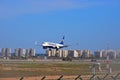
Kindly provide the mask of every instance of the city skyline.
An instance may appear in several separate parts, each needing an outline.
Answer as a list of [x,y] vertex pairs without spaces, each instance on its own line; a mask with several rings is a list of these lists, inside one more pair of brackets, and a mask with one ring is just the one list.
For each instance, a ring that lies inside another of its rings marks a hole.
[[92,50],[55,50],[57,49],[48,50],[50,49],[46,50],[45,54],[37,54],[35,49],[31,48],[27,49],[22,48],[18,48],[14,49],[14,52],[11,52],[11,48],[2,48],[0,51],[0,58],[3,59],[23,59],[36,58],[40,58],[40,56],[42,57],[44,56],[45,58],[45,56],[49,58],[54,58],[52,57],[57,58],[61,58],[70,57],[78,59],[79,58],[84,59],[82,58],[91,59],[89,58],[93,59],[91,58],[102,59],[106,59],[108,56],[109,54],[109,58],[112,59],[119,59],[120,57],[120,50],[97,50],[92,52]]
[[106,49],[108,45],[106,44],[109,44],[109,48],[114,49],[120,49],[119,40],[120,42],[120,31],[119,33],[120,27],[120,1],[118,0],[90,0],[92,1],[84,0],[55,0],[50,0],[52,1],[47,0],[41,1],[43,0],[35,0],[37,1],[29,0],[23,0],[15,1],[17,0],[8,1],[10,0],[6,0],[4,1],[0,1],[0,34],[1,38],[0,43],[0,48],[7,48],[5,47],[12,48],[33,48],[37,49],[40,53],[42,53],[46,50],[43,50],[41,46],[35,46],[33,42],[37,41],[41,43],[45,41],[60,42],[63,35],[64,37],[65,35],[65,44],[70,45],[69,47],[64,49],[84,49],[97,50]]

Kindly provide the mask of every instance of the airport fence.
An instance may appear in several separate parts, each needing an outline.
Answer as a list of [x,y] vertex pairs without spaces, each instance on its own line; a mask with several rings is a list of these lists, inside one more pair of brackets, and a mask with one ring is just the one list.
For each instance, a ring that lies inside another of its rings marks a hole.
[[[116,80],[120,80],[120,73],[116,74],[117,75],[113,74],[111,74],[107,73],[109,74],[99,75],[94,74],[92,75],[80,75],[72,77],[70,76],[67,77],[63,75],[61,75],[55,78],[52,78],[55,76],[51,76],[51,78],[49,77],[48,79],[47,76],[40,77],[39,80]],[[27,80],[23,78],[25,77],[22,77],[18,80]],[[34,80],[38,80],[39,79],[32,79]]]

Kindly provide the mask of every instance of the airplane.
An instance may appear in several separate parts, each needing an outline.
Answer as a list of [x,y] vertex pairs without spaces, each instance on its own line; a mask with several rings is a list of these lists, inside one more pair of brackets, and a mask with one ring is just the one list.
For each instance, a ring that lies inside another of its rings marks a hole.
[[57,49],[56,50],[66,47],[68,47],[68,45],[64,45],[64,41],[65,37],[63,35],[62,41],[59,43],[47,42],[43,42],[42,45],[43,49],[51,49],[49,50],[53,49]]

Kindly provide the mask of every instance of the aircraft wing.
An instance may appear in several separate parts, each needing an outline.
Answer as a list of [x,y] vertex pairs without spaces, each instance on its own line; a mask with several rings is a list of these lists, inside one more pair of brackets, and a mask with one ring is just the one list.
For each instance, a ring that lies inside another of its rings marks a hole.
[[64,47],[68,47],[70,45],[64,45]]

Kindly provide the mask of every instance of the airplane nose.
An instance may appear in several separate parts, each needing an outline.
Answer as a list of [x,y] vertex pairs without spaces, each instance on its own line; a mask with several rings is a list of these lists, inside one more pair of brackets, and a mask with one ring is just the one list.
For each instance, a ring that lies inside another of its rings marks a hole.
[[48,44],[49,43],[43,42],[42,45],[44,46]]

